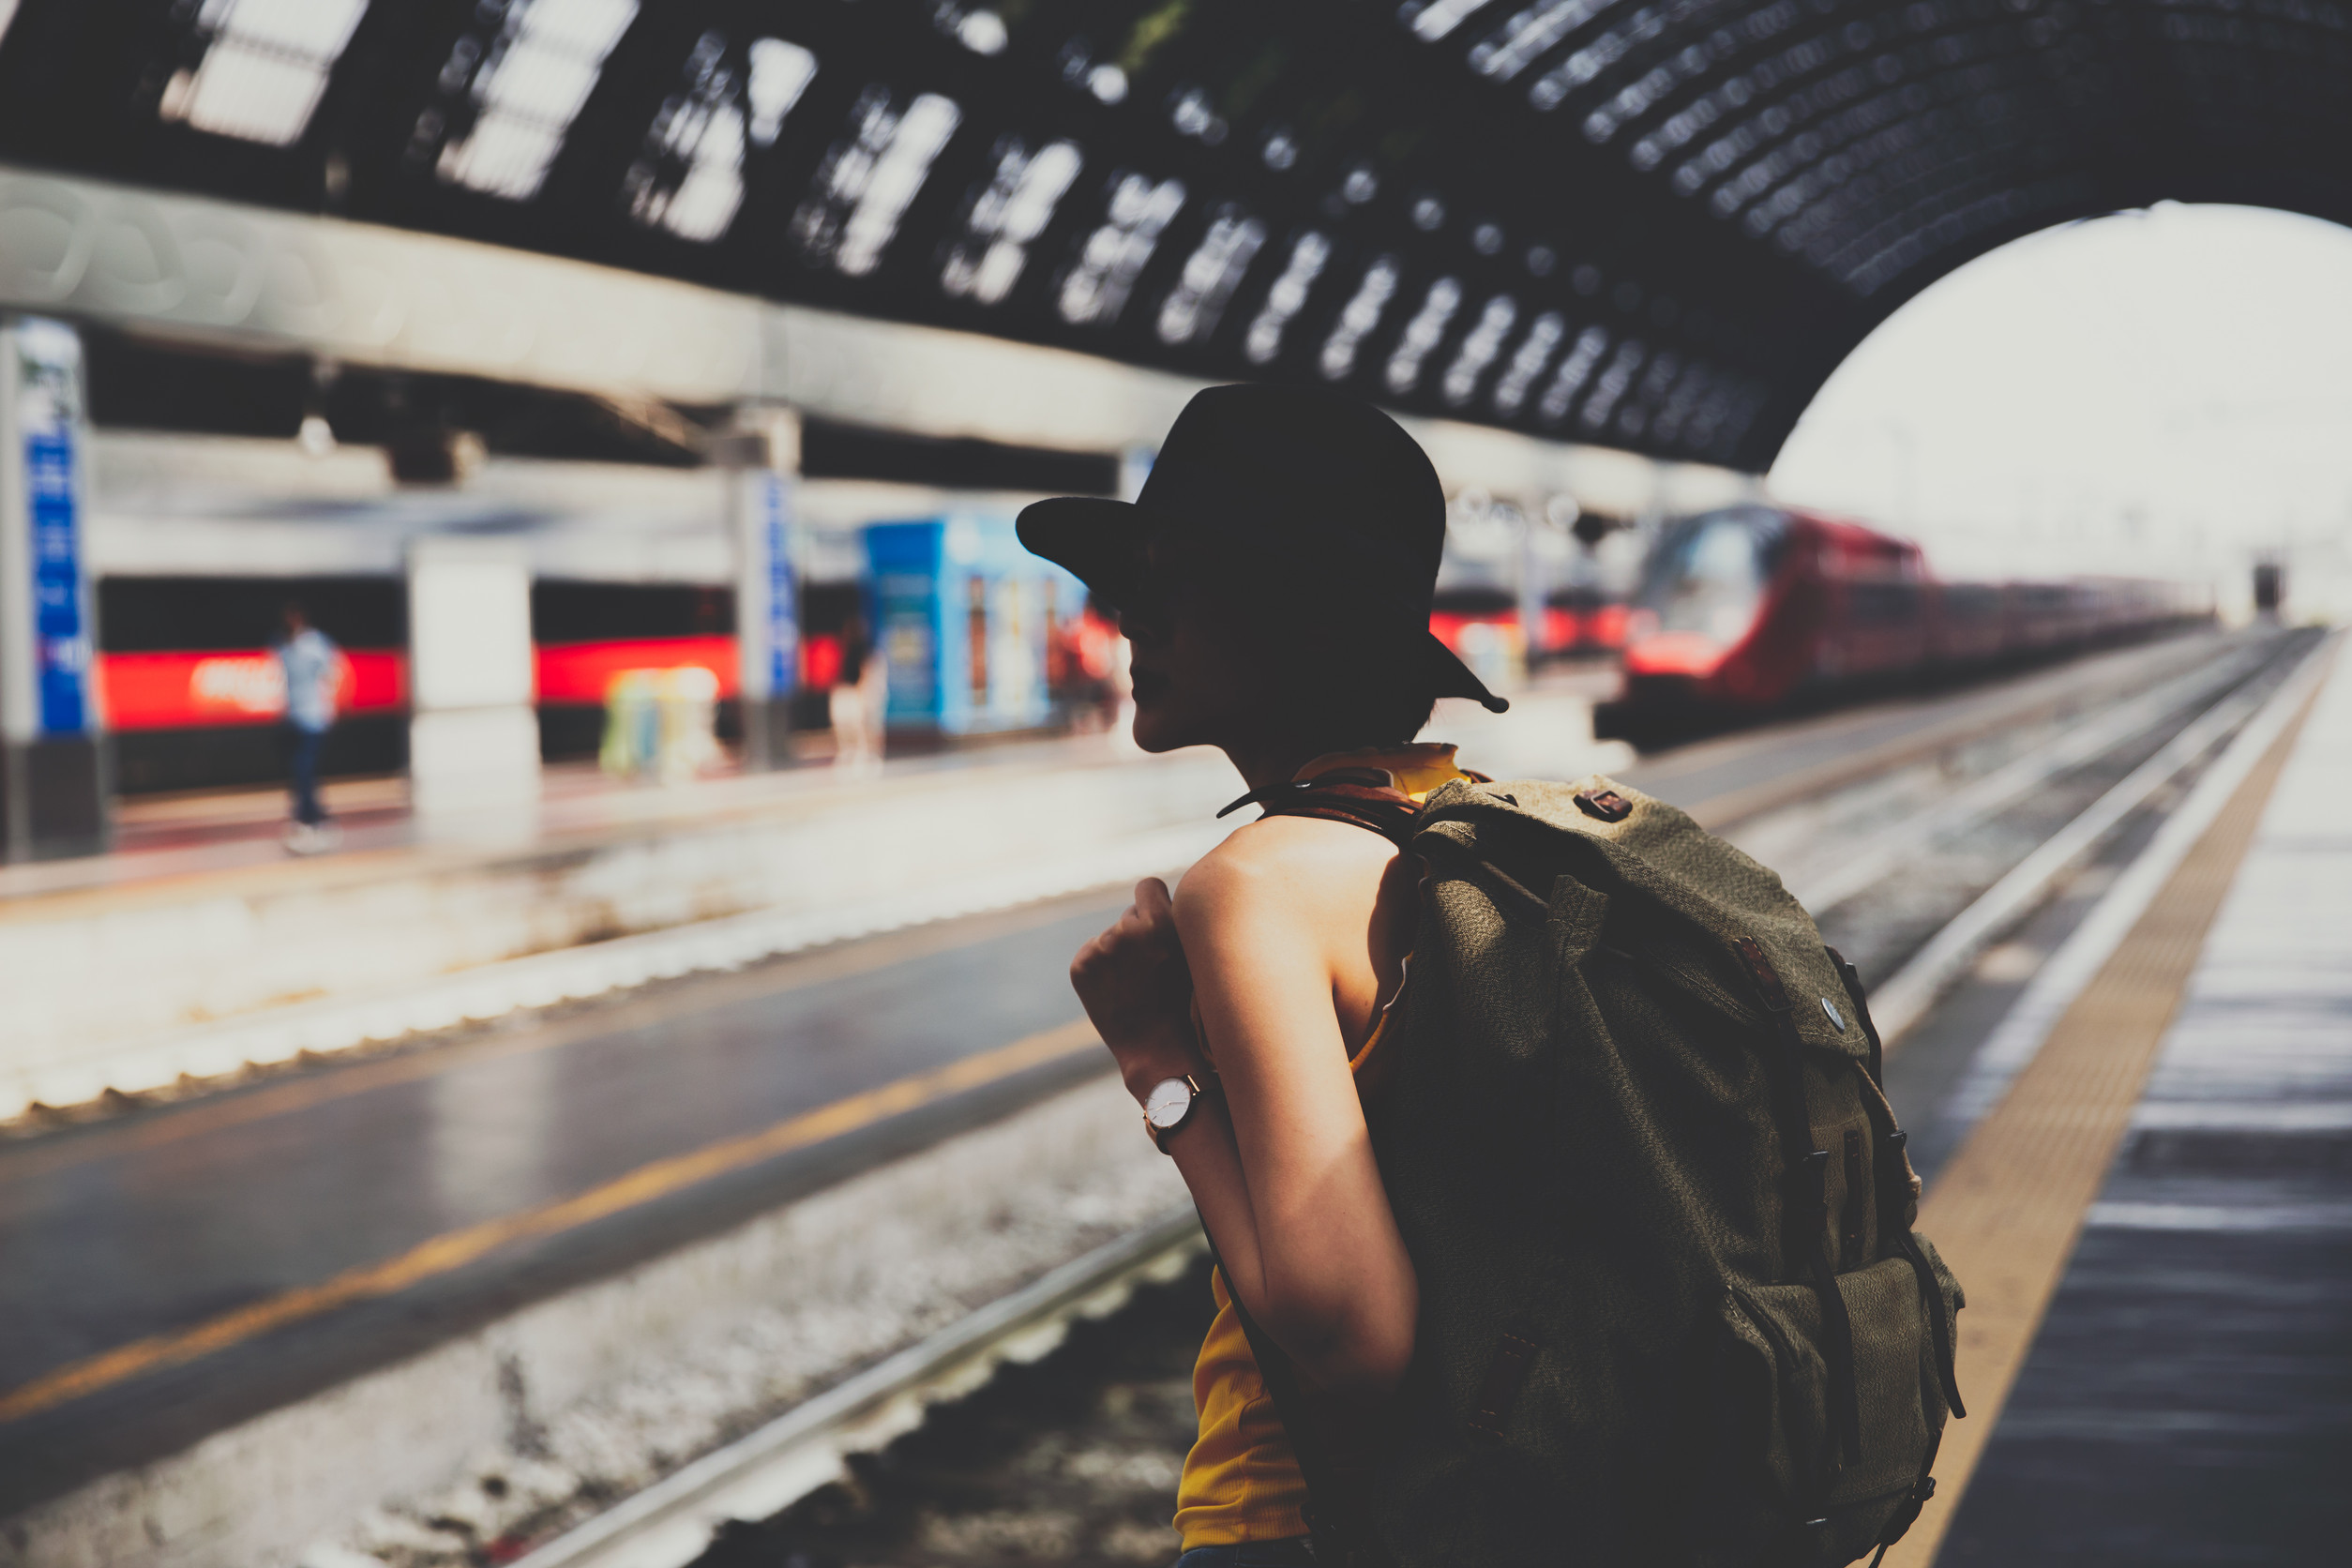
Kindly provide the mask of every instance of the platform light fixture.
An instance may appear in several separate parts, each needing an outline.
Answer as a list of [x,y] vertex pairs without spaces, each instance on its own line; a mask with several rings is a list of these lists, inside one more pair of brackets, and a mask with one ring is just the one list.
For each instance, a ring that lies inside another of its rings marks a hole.
[[[205,0],[185,24],[204,45],[202,56],[192,68],[181,68],[165,83],[158,109],[160,119],[184,123],[198,130],[276,146],[292,145],[305,133],[335,66],[366,10],[369,0]],[[14,0],[6,0],[0,33],[13,17]]]

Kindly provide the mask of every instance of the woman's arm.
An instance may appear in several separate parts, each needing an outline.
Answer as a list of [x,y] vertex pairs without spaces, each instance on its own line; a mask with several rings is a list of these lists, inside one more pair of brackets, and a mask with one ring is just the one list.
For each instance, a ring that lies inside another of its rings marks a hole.
[[1299,900],[1291,881],[1246,855],[1216,854],[1193,870],[1176,910],[1156,880],[1138,885],[1136,906],[1073,963],[1073,980],[1138,1099],[1163,1078],[1201,1070],[1184,1021],[1193,993],[1214,1049],[1223,1089],[1166,1139],[1216,1243],[1228,1284],[1262,1327],[1320,1388],[1372,1398],[1392,1390],[1411,1357],[1418,1288],[1375,1164],[1334,1005],[1326,919]]

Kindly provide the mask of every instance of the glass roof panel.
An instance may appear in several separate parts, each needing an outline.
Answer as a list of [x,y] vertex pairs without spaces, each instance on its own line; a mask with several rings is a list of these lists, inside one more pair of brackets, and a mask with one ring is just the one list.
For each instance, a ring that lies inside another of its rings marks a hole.
[[1491,402],[1496,413],[1506,419],[1515,417],[1524,406],[1529,393],[1565,335],[1565,318],[1560,311],[1546,311],[1535,318],[1496,384]]
[[1263,366],[1274,360],[1281,352],[1286,328],[1305,305],[1311,290],[1331,257],[1332,246],[1327,236],[1316,231],[1306,231],[1294,241],[1286,264],[1270,288],[1264,301],[1244,336],[1244,353],[1253,365]]
[[1418,383],[1426,355],[1436,348],[1463,298],[1463,290],[1457,279],[1442,276],[1431,283],[1417,312],[1408,322],[1385,367],[1383,381],[1390,392],[1401,395],[1411,391]]
[[1214,216],[1206,234],[1186,261],[1177,282],[1163,301],[1156,327],[1161,341],[1171,344],[1186,343],[1213,333],[1223,311],[1267,237],[1264,223],[1229,204]]
[[[303,136],[332,72],[366,9],[369,0],[208,0],[182,23],[204,51],[193,68],[183,67],[166,82],[158,106],[158,117],[215,134],[274,145],[290,145]],[[9,2],[0,19],[0,34],[4,34],[16,8]]]
[[1500,354],[1504,342],[1517,320],[1519,309],[1516,301],[1508,294],[1496,294],[1482,309],[1479,318],[1464,338],[1443,377],[1440,391],[1449,405],[1459,407],[1470,401],[1486,371]]
[[1064,277],[1057,306],[1063,319],[1073,325],[1109,324],[1119,318],[1136,283],[1166,231],[1186,203],[1186,188],[1174,177],[1158,181],[1130,171],[1114,176],[1103,221],[1086,237],[1077,261]]
[[951,297],[971,298],[987,305],[998,304],[1010,293],[1025,269],[1030,244],[1041,234],[1081,168],[1084,159],[1075,142],[1055,141],[1033,153],[1018,137],[1008,137],[998,143],[996,170],[989,183],[973,200],[962,235],[950,251],[942,273],[942,289]]
[[1402,269],[1395,256],[1383,254],[1369,263],[1355,291],[1340,313],[1319,354],[1319,369],[1327,380],[1341,381],[1354,373],[1363,339],[1375,330],[1402,280]]
[[1564,357],[1540,400],[1538,413],[1545,425],[1556,425],[1566,419],[1575,400],[1606,351],[1610,338],[1606,328],[1594,324],[1580,331],[1573,350]]
[[834,264],[845,275],[861,276],[873,270],[896,233],[899,220],[960,122],[962,113],[957,102],[937,94],[919,94],[898,118],[866,173],[863,186],[845,223]]
[[441,178],[493,195],[520,201],[536,197],[572,124],[593,90],[606,60],[638,13],[637,0],[511,0],[471,86],[476,114],[468,132],[444,145],[436,166]]

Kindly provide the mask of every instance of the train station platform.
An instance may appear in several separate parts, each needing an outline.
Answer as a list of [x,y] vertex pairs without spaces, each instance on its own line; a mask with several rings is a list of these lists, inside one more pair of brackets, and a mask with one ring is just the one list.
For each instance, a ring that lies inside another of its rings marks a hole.
[[[0,867],[0,966],[20,978],[0,1055],[0,1123],[198,1092],[276,1064],[415,1038],[629,987],[919,922],[1128,880],[1188,861],[1211,843],[1231,773],[1220,757],[1193,753],[1151,759],[1091,734],[893,759],[875,778],[846,779],[826,768],[719,776],[667,787],[613,785],[584,770],[551,769],[536,811],[426,829],[410,816],[396,779],[343,786],[348,825],[341,852],[295,861],[277,845],[274,800],[263,793],[143,805],[117,853]],[[1721,823],[1870,769],[2194,662],[2207,638],[2111,653],[1966,691],[1898,698],[1630,763],[1622,745],[1591,740],[1591,706],[1612,678],[1590,668],[1542,679],[1501,718],[1453,702],[1433,730],[1459,739],[1477,764],[1503,776],[1566,776],[1610,767]]]
[[2352,1518],[2352,672],[2331,650],[2270,727],[2250,727],[2082,918],[1977,1050],[1937,1115],[1952,1152],[1933,1166],[1921,1222],[1967,1286],[1959,1366],[1971,1417],[1950,1427],[1937,1467],[1939,1493],[1888,1563],[1945,1568],[2308,1562],[2337,1558]]

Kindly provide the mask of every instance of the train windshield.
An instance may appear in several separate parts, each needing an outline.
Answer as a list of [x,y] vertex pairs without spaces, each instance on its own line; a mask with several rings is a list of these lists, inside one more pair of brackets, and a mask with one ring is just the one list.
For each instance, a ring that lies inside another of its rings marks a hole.
[[1787,532],[1782,515],[1765,507],[1742,506],[1710,512],[1672,523],[1661,537],[1648,566],[1637,604],[1654,615],[1657,632],[1696,633],[1721,644],[1739,641],[1753,623],[1766,587],[1777,565]]

